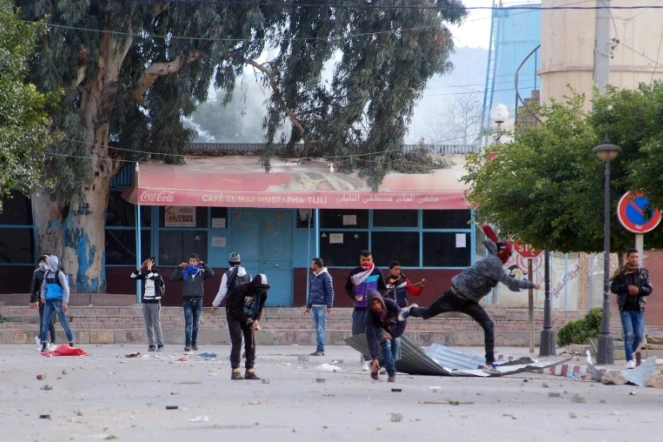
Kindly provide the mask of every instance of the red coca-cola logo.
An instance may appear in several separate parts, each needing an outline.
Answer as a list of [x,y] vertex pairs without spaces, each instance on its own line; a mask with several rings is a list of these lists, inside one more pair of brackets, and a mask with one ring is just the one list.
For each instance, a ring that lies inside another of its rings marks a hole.
[[173,203],[175,194],[171,191],[153,191],[145,190],[140,196],[140,202],[150,202],[155,203],[153,202],[168,203]]

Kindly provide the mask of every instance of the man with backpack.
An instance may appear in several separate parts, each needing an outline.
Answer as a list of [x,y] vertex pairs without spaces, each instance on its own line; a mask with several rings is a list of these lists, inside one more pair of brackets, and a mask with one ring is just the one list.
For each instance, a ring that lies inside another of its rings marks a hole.
[[148,352],[161,351],[164,347],[162,335],[162,329],[160,321],[161,298],[165,293],[165,285],[162,276],[156,266],[154,257],[150,257],[142,263],[141,267],[131,274],[131,278],[143,281],[143,295],[141,300],[148,341]]
[[[49,255],[43,255],[39,257],[38,266],[33,275],[30,293],[30,309],[39,309],[39,335],[37,338],[39,341],[41,333],[41,325],[43,321],[43,316],[45,304],[40,302],[41,294],[41,289],[47,268],[46,259]],[[50,339],[50,346],[54,347],[56,337],[55,332],[54,321],[50,321],[48,327]]]
[[70,348],[74,346],[74,341],[73,334],[68,323],[65,315],[70,295],[70,290],[67,276],[59,268],[59,261],[56,255],[51,255],[46,258],[47,267],[41,289],[41,301],[44,305],[44,312],[42,320],[40,337],[42,346],[41,352],[47,351],[48,347],[47,332],[54,312],[57,313],[69,343]]

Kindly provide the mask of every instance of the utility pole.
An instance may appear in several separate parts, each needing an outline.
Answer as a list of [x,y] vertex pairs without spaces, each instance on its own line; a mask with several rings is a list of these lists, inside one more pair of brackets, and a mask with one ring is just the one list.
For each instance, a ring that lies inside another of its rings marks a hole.
[[600,92],[604,93],[609,82],[610,62],[610,53],[611,49],[610,40],[610,6],[611,0],[596,0],[597,9],[595,11],[595,43],[594,54],[593,77],[593,81],[598,87]]

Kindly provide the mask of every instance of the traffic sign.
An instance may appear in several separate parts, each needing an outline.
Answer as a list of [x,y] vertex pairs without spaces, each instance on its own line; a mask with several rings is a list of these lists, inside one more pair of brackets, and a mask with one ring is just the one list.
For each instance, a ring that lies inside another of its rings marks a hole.
[[523,243],[518,240],[514,244],[514,250],[520,255],[524,258],[531,259],[538,257],[543,251],[543,250],[533,248],[528,244]]
[[626,192],[621,198],[617,206],[617,215],[620,222],[625,229],[636,234],[642,234],[647,233],[656,228],[661,221],[662,215],[659,209],[654,210],[650,217],[646,214],[646,209],[649,203],[648,198],[641,193]]

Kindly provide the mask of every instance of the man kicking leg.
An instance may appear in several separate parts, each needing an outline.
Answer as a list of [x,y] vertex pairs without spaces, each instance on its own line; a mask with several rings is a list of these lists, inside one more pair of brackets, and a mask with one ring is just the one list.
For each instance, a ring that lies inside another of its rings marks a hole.
[[409,317],[419,317],[425,320],[446,312],[460,312],[469,315],[483,328],[485,337],[486,363],[482,370],[490,374],[499,374],[494,365],[494,330],[493,323],[487,313],[478,302],[489,293],[500,281],[513,291],[531,288],[540,289],[540,285],[526,280],[518,280],[508,275],[503,267],[511,255],[512,251],[512,244],[507,241],[499,241],[495,233],[491,227],[486,225],[483,229],[487,237],[483,242],[489,252],[489,256],[479,261],[471,267],[451,279],[452,286],[427,308],[421,308],[414,304],[401,310],[399,318],[402,321]]

